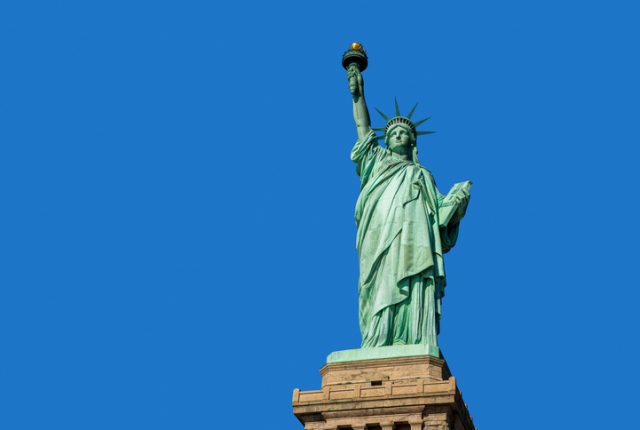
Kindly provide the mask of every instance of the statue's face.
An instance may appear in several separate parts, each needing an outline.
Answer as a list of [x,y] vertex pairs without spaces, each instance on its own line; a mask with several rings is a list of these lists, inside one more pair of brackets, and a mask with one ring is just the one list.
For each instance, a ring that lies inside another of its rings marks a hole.
[[399,150],[404,152],[405,149],[411,146],[413,139],[412,132],[408,127],[401,125],[397,125],[388,130],[387,143],[388,147],[394,152]]

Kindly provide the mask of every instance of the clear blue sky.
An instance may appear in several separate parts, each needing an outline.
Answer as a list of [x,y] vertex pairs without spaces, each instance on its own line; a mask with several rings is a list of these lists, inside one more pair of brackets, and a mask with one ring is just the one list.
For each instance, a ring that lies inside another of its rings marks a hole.
[[0,426],[4,429],[215,429],[231,428],[302,429],[290,410],[292,389],[317,389],[326,354],[359,345],[354,210],[359,182],[348,154],[356,136],[341,54],[354,39],[363,42],[371,59],[365,78],[368,104],[391,112],[395,95],[404,109],[419,101],[417,116],[433,116],[427,128],[438,132],[419,141],[421,161],[432,170],[442,193],[459,180],[473,179],[472,198],[457,247],[447,257],[449,281],[440,342],[479,429],[622,428],[635,414],[639,376],[638,187],[640,87],[638,7],[633,1],[537,1],[293,2],[5,2],[0,8],[0,197],[2,204],[0,235]]

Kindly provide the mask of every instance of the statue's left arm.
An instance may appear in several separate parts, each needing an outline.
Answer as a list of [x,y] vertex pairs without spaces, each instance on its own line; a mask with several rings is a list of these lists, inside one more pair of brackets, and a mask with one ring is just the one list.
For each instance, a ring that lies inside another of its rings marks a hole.
[[[456,209],[452,217],[445,224],[441,219],[439,226],[443,252],[445,253],[452,249],[455,245],[457,240],[459,229],[459,225],[466,212],[470,198],[470,194],[467,188],[462,188],[453,196],[452,196]],[[438,206],[446,198],[438,192]]]
[[457,194],[455,198],[456,203],[457,207],[456,211],[451,221],[459,223],[461,219],[465,216],[470,198],[470,193],[468,189],[462,188]]

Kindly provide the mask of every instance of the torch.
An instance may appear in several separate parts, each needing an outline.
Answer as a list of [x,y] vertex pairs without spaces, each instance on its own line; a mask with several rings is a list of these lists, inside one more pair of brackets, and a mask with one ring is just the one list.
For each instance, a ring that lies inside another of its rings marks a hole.
[[[351,64],[355,64],[359,72],[363,72],[367,68],[368,64],[368,58],[366,52],[361,44],[357,42],[353,42],[350,46],[350,49],[346,51],[343,55],[342,60],[342,65],[347,71]],[[356,90],[357,84],[356,77],[351,76],[349,80],[349,86],[352,93]]]

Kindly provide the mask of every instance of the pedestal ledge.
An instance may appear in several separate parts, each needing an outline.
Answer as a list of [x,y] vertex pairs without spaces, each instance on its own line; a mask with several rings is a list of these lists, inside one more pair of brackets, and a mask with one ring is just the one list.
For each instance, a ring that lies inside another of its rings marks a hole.
[[377,347],[344,350],[332,352],[327,358],[327,363],[334,363],[367,360],[417,356],[430,356],[440,358],[441,356],[439,348],[437,346],[417,344],[411,345],[397,345]]

